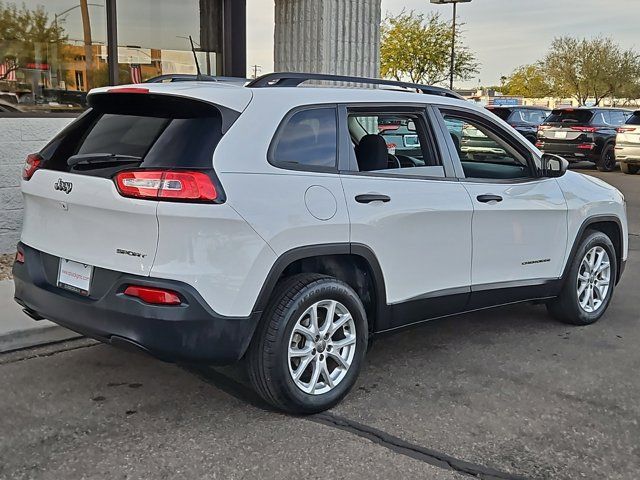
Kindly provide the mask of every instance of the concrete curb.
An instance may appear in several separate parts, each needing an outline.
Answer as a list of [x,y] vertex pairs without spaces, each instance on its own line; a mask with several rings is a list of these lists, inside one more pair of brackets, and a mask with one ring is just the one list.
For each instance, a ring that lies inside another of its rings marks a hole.
[[25,330],[18,330],[0,334],[0,353],[4,353],[26,348],[54,343],[74,338],[81,337],[81,335],[47,321],[47,325],[40,328],[33,328]]
[[61,341],[82,336],[76,333],[45,320],[35,321],[22,312],[21,307],[13,300],[14,290],[13,280],[2,280],[0,284],[0,353]]

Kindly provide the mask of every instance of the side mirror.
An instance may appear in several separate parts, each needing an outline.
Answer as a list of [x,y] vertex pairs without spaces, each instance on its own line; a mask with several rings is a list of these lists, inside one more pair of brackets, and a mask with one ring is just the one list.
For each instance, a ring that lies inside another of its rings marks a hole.
[[542,172],[543,176],[553,178],[557,178],[563,176],[566,172],[570,163],[562,157],[556,155],[548,154],[543,154],[542,159]]

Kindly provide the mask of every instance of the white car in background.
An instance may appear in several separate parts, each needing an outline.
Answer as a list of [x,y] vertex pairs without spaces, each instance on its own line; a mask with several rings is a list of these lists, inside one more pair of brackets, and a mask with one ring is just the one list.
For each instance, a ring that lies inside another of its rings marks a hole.
[[[504,121],[442,88],[352,77],[283,73],[267,75],[243,87],[212,82],[175,82],[95,89],[88,96],[89,109],[38,153],[27,157],[22,183],[25,205],[23,229],[14,267],[15,299],[33,319],[45,318],[104,342],[140,350],[170,361],[229,364],[245,358],[253,385],[266,401],[285,411],[310,413],[336,405],[356,382],[371,337],[432,319],[517,302],[544,301],[555,319],[582,326],[599,320],[609,305],[628,256],[627,225],[624,197],[617,189],[597,179],[568,171],[565,159],[541,153]],[[389,123],[403,125],[416,136],[409,150],[391,149],[381,134]],[[385,88],[297,88],[306,81],[384,84]],[[471,131],[484,148],[463,149],[465,131]]]
[[627,121],[625,125],[617,129],[615,152],[616,158],[620,165],[621,171],[627,174],[634,174],[640,172],[640,111],[635,111],[631,117]]

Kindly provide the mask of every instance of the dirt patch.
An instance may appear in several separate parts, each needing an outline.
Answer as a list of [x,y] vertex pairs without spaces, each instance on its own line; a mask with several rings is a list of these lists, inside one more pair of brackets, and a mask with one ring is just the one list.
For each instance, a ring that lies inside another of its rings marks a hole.
[[14,262],[15,254],[0,254],[0,280],[4,280],[12,278],[11,270]]

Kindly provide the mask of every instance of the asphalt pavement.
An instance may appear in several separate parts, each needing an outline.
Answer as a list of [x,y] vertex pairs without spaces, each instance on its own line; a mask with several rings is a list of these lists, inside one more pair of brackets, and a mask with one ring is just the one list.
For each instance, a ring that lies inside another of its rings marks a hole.
[[178,479],[399,478],[451,479],[463,478],[636,479],[640,477],[640,306],[640,176],[596,172],[586,167],[582,173],[594,174],[621,189],[627,197],[630,225],[630,252],[627,269],[608,312],[595,326],[571,327],[550,320],[543,306],[518,305],[430,322],[421,327],[378,339],[373,345],[357,385],[343,403],[328,413],[306,417],[294,417],[270,411],[249,389],[241,369],[175,366],[83,339],[0,355],[0,479],[92,479],[113,478]]

